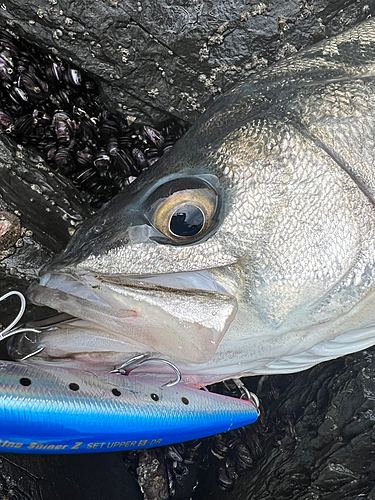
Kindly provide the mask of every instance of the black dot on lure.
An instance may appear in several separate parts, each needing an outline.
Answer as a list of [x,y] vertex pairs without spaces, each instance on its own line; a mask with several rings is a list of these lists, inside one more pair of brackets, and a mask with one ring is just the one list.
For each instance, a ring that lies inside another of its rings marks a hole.
[[19,381],[21,385],[26,387],[31,385],[32,382],[31,381],[29,378],[21,378],[20,381]]

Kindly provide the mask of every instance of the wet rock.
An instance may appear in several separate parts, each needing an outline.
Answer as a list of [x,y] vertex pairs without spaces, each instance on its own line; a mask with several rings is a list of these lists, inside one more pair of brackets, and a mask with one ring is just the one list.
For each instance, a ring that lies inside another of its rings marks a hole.
[[[237,480],[233,492],[224,496],[229,500],[271,499],[294,500],[311,500],[324,497],[330,500],[348,500],[360,498],[373,498],[375,490],[375,470],[373,465],[375,457],[375,347],[328,363],[324,363],[304,372],[291,375],[264,377],[260,379],[258,394],[262,402],[262,419],[245,430],[248,443],[259,442],[260,452],[253,461],[253,467],[244,475]],[[224,498],[215,484],[210,491],[217,491],[215,498]],[[196,498],[207,498],[203,495]]]
[[[290,500],[315,500],[323,498],[331,500],[354,500],[360,498],[375,498],[375,470],[373,466],[375,455],[375,347],[337,360],[320,364],[304,372],[287,375],[256,377],[244,379],[249,390],[256,392],[261,401],[261,413],[258,421],[250,426],[202,440],[200,452],[187,470],[185,466],[189,448],[197,447],[195,443],[184,443],[180,468],[185,468],[182,488],[176,487],[176,500],[208,500],[213,498],[220,500],[267,500],[271,499]],[[168,466],[168,449],[164,448],[164,454]]]
[[89,72],[100,84],[105,102],[131,121],[134,117],[151,122],[160,122],[172,115],[193,122],[216,95],[265,66],[321,39],[338,33],[373,13],[375,5],[364,0],[303,0],[296,2],[281,0],[237,0],[230,2],[223,0],[207,1],[203,0],[171,2],[167,0],[108,0],[95,2],[83,0],[78,3],[67,0],[4,0],[1,6],[0,26],[70,61]]
[[19,218],[15,215],[10,212],[4,211],[0,211],[0,261],[12,254],[16,251],[15,245],[20,241],[21,234],[21,230]]
[[[66,245],[77,224],[88,216],[90,212],[81,193],[76,189],[70,181],[51,169],[42,158],[31,150],[21,147],[3,135],[0,138],[0,175],[2,181],[0,185],[0,200],[2,209],[4,207],[19,218],[22,227],[21,234],[40,245],[31,261],[24,267],[18,266],[20,272],[33,276],[47,257],[63,249]],[[2,260],[7,268],[15,261]],[[16,255],[18,257],[25,250],[20,250]]]
[[[77,224],[89,215],[89,209],[84,198],[68,179],[51,170],[41,157],[27,149],[21,148],[5,135],[0,135],[0,295],[15,289],[24,293],[32,280],[37,278],[39,268],[57,252],[61,251],[66,245]],[[13,318],[19,306],[18,298],[10,298],[7,306],[1,307],[1,321],[4,325]],[[46,313],[46,308],[37,308],[29,304],[27,312],[36,311],[40,316]]]
[[139,452],[139,461],[137,469],[137,473],[138,483],[144,496],[144,500],[167,500],[170,498],[169,493],[168,483],[163,453],[157,449],[152,449],[150,450],[146,450]]
[[80,455],[30,455],[4,454],[0,456],[0,497],[5,500],[38,500],[42,499],[55,500],[118,500],[142,500],[143,498],[138,486],[124,466],[123,458],[121,453],[106,453],[108,454]]

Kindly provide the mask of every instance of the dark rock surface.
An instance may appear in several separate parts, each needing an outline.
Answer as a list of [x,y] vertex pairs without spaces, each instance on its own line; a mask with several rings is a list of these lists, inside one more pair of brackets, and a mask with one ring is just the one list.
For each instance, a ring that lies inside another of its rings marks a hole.
[[[0,139],[0,209],[9,212],[19,218],[19,223],[22,229],[16,241],[0,241],[1,251],[5,251],[6,246],[13,247],[14,253],[2,260],[2,266],[3,272],[16,268],[13,272],[29,277],[36,276],[41,265],[54,254],[62,250],[66,245],[77,224],[87,217],[90,212],[81,193],[77,190],[69,180],[52,170],[41,157],[35,154],[30,150],[15,144],[3,134]],[[21,232],[26,240],[20,242]]]
[[[72,62],[88,71],[101,86],[103,101],[124,116],[157,122],[172,115],[193,122],[217,94],[261,68],[320,39],[343,31],[375,11],[374,1],[339,0],[272,0],[239,0],[123,1],[119,0],[70,2],[66,0],[5,0],[0,6],[0,26]],[[375,498],[374,448],[375,430],[374,351],[369,350],[294,375],[262,378],[257,391],[263,402],[262,422],[246,429],[243,441],[252,452],[253,468],[234,482],[234,493],[223,492],[216,484],[218,468],[226,474],[225,459],[219,460],[208,451],[213,441],[208,440],[176,488],[176,499],[306,499],[353,500],[357,498]],[[76,221],[89,213],[79,195],[69,182],[48,173],[43,162],[28,151],[21,151],[2,137],[4,143],[0,149],[0,234],[6,219],[12,223],[12,231],[0,243],[8,254],[0,271],[0,294],[15,288],[24,290],[43,261],[64,246]],[[6,454],[0,456],[0,491],[4,498],[21,499],[53,498],[135,500],[142,497],[134,478],[128,473],[123,453],[88,456],[30,456]],[[152,479],[152,464],[156,455],[150,452],[141,457],[143,477]],[[10,301],[2,307],[1,322],[12,320],[15,306]],[[254,391],[257,379],[250,381]]]
[[222,461],[212,462],[205,476],[210,485],[207,490],[203,482],[198,499],[221,498],[231,500],[271,499],[294,500],[313,500],[322,498],[332,500],[353,500],[359,498],[375,499],[375,348],[325,363],[304,372],[291,375],[262,377],[259,382],[257,393],[262,402],[262,416],[258,423],[246,428],[246,441],[253,450],[253,468],[237,480],[232,493],[222,493],[213,481],[214,471]]
[[[61,251],[66,245],[76,225],[89,215],[89,209],[82,195],[69,180],[52,171],[42,158],[33,152],[18,146],[5,135],[1,135],[0,141],[0,296],[14,289],[25,293],[31,281],[37,277],[38,269],[57,252]],[[1,322],[5,325],[12,321],[19,307],[18,298],[12,297],[1,305]],[[35,319],[46,314],[49,309],[36,307],[28,304],[26,317],[31,316]]]
[[125,467],[122,455],[118,453],[108,454],[65,456],[58,455],[46,456],[38,456],[6,454],[0,456],[0,498],[8,500],[104,500],[139,500],[143,498],[135,481]]
[[105,0],[72,2],[68,0],[3,0],[0,11],[0,28],[5,28],[45,49],[53,52],[81,67],[99,81],[103,91],[103,100],[125,116],[141,118],[150,122],[158,122],[172,114],[188,121],[194,121],[212,100],[214,95],[254,73],[258,69],[313,43],[319,39],[339,33],[373,13],[374,1],[356,0],[263,0],[181,0],[177,1],[163,0]]

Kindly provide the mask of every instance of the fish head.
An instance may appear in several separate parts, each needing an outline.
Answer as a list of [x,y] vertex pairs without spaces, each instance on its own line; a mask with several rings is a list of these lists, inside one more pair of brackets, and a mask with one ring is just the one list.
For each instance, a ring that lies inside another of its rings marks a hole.
[[[326,51],[327,41],[320,46],[262,73],[259,77],[218,98],[172,150],[87,221],[78,228],[66,250],[45,268],[40,284],[32,288],[29,295],[33,301],[64,311],[94,325],[92,339],[98,339],[98,330],[126,345],[127,353],[149,352],[176,361],[190,374],[207,374],[210,382],[244,374],[292,372],[369,345],[374,341],[373,277],[375,229],[373,182],[373,145],[370,131],[374,129],[374,84],[359,64],[359,70],[338,63]],[[355,50],[350,38],[342,37],[340,44]],[[349,49],[342,52],[342,60],[351,55]]]
[[51,306],[87,320],[93,320],[92,309],[104,308],[95,320],[105,329],[113,330],[131,340],[151,350],[181,361],[202,363],[211,359],[235,315],[238,307],[236,297],[220,284],[210,270],[237,261],[225,234],[220,231],[228,205],[228,194],[230,194],[225,177],[215,166],[203,161],[197,169],[196,158],[187,163],[182,152],[182,158],[167,157],[138,178],[93,217],[79,227],[67,248],[45,267],[40,284],[29,293],[37,303],[48,302]]

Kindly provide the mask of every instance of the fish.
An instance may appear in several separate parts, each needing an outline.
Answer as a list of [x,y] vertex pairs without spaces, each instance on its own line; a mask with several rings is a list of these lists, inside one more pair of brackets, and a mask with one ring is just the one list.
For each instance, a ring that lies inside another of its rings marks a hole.
[[52,367],[45,367],[10,361],[0,361],[0,413],[1,431],[0,452],[49,454],[53,453],[64,454],[106,452],[151,448],[228,431],[254,422],[258,416],[258,410],[252,402],[197,390],[177,385],[161,387],[158,382],[145,378],[101,373]]
[[[291,373],[304,370],[318,363],[369,347],[375,343],[375,177],[374,173],[375,91],[375,21],[371,19],[338,36],[322,41],[266,69],[217,98],[174,147],[76,230],[67,247],[43,268],[39,284],[32,285],[27,296],[34,304],[45,305],[70,315],[60,322],[40,328],[40,334],[13,336],[8,350],[16,360],[28,355],[28,361],[76,368],[89,366],[104,371],[135,356],[145,355],[168,360],[180,369],[184,383],[194,388],[231,378],[263,374]],[[166,364],[147,366],[147,374],[165,378]]]

